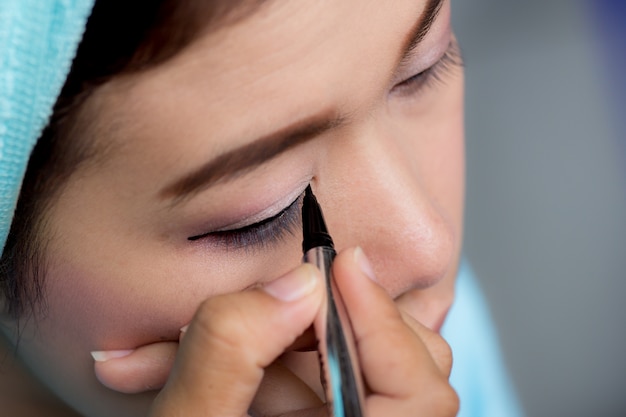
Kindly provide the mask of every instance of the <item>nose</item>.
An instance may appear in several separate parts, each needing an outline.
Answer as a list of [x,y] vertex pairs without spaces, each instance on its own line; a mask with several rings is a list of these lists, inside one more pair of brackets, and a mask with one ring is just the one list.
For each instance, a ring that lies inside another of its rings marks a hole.
[[455,223],[459,215],[444,204],[445,187],[433,178],[433,170],[421,165],[420,146],[415,144],[416,140],[408,141],[401,139],[388,140],[388,136],[382,132],[373,130],[368,134],[341,141],[334,145],[324,170],[320,170],[318,195],[322,200],[325,194],[334,196],[332,200],[323,202],[329,228],[338,249],[353,246],[361,246],[372,263],[379,281],[394,298],[413,289],[425,289],[438,283],[454,268],[460,244],[459,227]]

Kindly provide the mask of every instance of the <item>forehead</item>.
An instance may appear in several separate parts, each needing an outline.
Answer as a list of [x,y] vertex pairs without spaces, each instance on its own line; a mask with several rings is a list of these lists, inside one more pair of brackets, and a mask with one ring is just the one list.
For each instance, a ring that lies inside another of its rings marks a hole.
[[[125,146],[127,137],[148,136],[153,140],[170,140],[174,137],[197,142],[217,153],[221,148],[240,144],[235,142],[262,134],[279,124],[285,124],[308,114],[343,106],[346,113],[354,112],[388,87],[379,81],[389,79],[409,32],[422,15],[427,1],[399,0],[392,7],[383,7],[375,0],[344,1],[272,2],[235,22],[204,33],[174,58],[147,71],[115,80],[99,91],[98,119],[110,126],[119,126],[124,133]],[[210,132],[198,132],[197,123],[210,119]],[[365,85],[373,87],[369,89],[358,88]]]

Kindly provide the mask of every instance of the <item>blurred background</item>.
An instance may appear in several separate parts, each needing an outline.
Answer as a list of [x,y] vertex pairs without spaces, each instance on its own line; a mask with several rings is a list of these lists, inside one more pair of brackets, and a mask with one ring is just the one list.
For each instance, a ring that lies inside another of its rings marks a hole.
[[465,55],[467,84],[466,90],[468,179],[465,249],[489,300],[511,375],[527,415],[531,417],[621,417],[626,416],[626,176],[626,2],[605,0],[453,0],[455,28]]

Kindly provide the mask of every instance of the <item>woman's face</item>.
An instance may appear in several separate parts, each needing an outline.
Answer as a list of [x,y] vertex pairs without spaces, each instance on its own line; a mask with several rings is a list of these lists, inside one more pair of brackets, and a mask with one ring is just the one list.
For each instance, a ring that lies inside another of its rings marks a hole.
[[90,351],[128,349],[160,341],[178,339],[179,329],[190,321],[199,302],[215,294],[244,290],[276,278],[301,262],[301,235],[297,199],[310,182],[317,196],[338,249],[360,245],[371,260],[380,282],[392,297],[410,299],[414,318],[438,330],[452,301],[462,233],[463,180],[462,71],[451,62],[454,42],[449,22],[450,6],[447,0],[425,36],[406,50],[423,19],[428,1],[402,0],[383,8],[377,0],[333,2],[271,2],[239,22],[202,35],[173,60],[146,72],[118,79],[97,90],[82,116],[91,118],[80,139],[95,142],[99,155],[76,170],[49,215],[50,240],[47,245],[47,313],[20,340],[21,353],[34,371],[62,397],[86,414],[127,416],[144,409],[152,394],[137,396],[120,395],[101,386],[95,379]]

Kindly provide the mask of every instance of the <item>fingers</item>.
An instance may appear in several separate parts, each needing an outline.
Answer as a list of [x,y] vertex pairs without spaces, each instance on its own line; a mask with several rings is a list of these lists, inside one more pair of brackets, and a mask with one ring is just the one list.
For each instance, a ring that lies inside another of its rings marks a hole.
[[319,272],[313,266],[305,264],[261,289],[214,297],[206,301],[200,306],[181,343],[174,367],[167,383],[155,402],[152,413],[152,417],[177,415],[194,416],[241,416],[246,414],[264,374],[264,369],[271,363],[309,327],[320,307],[323,297],[323,290]]
[[172,367],[178,346],[177,342],[161,342],[140,347],[134,350],[120,351],[91,352],[95,362],[94,368],[96,376],[101,383],[111,389],[128,394],[160,389],[165,383]]
[[[256,394],[252,407],[258,415],[266,416],[275,415],[283,416],[291,411],[296,410],[307,409],[311,410],[323,408],[324,403],[320,399],[303,380],[294,375],[292,371],[279,361],[276,361],[266,368],[263,381]],[[305,417],[302,415],[298,414],[298,417]]]
[[458,398],[448,382],[447,373],[442,370],[432,355],[427,344],[432,345],[434,340],[433,336],[416,323],[410,321],[408,326],[395,304],[383,288],[376,283],[371,267],[361,249],[357,248],[340,253],[334,261],[334,276],[350,317],[354,332],[362,370],[366,384],[373,394],[366,399],[369,416],[406,415],[414,415],[418,409],[420,415],[445,416],[455,416],[458,408]]
[[451,371],[453,360],[451,348],[445,340],[437,333],[422,324],[403,310],[403,301],[396,301],[396,304],[400,310],[402,318],[405,323],[422,341],[428,350],[442,374],[449,378]]
[[[169,380],[155,402],[152,417],[177,415],[194,416],[246,416],[250,405],[263,415],[324,416],[318,397],[288,369],[274,360],[308,328],[320,311],[324,290],[317,270],[309,265],[304,265],[262,289],[213,297],[201,305],[180,344],[172,342],[152,344],[132,351],[96,352],[96,374],[104,384],[115,390],[130,393],[162,387],[171,371]],[[352,322],[359,358],[367,387],[372,394],[366,400],[369,417],[414,415],[417,409],[423,415],[454,416],[458,408],[458,398],[447,382],[451,365],[450,349],[443,339],[404,312],[402,298],[395,303],[377,282],[363,252],[358,248],[339,253],[334,264],[334,276]],[[259,385],[265,374],[264,385]]]

